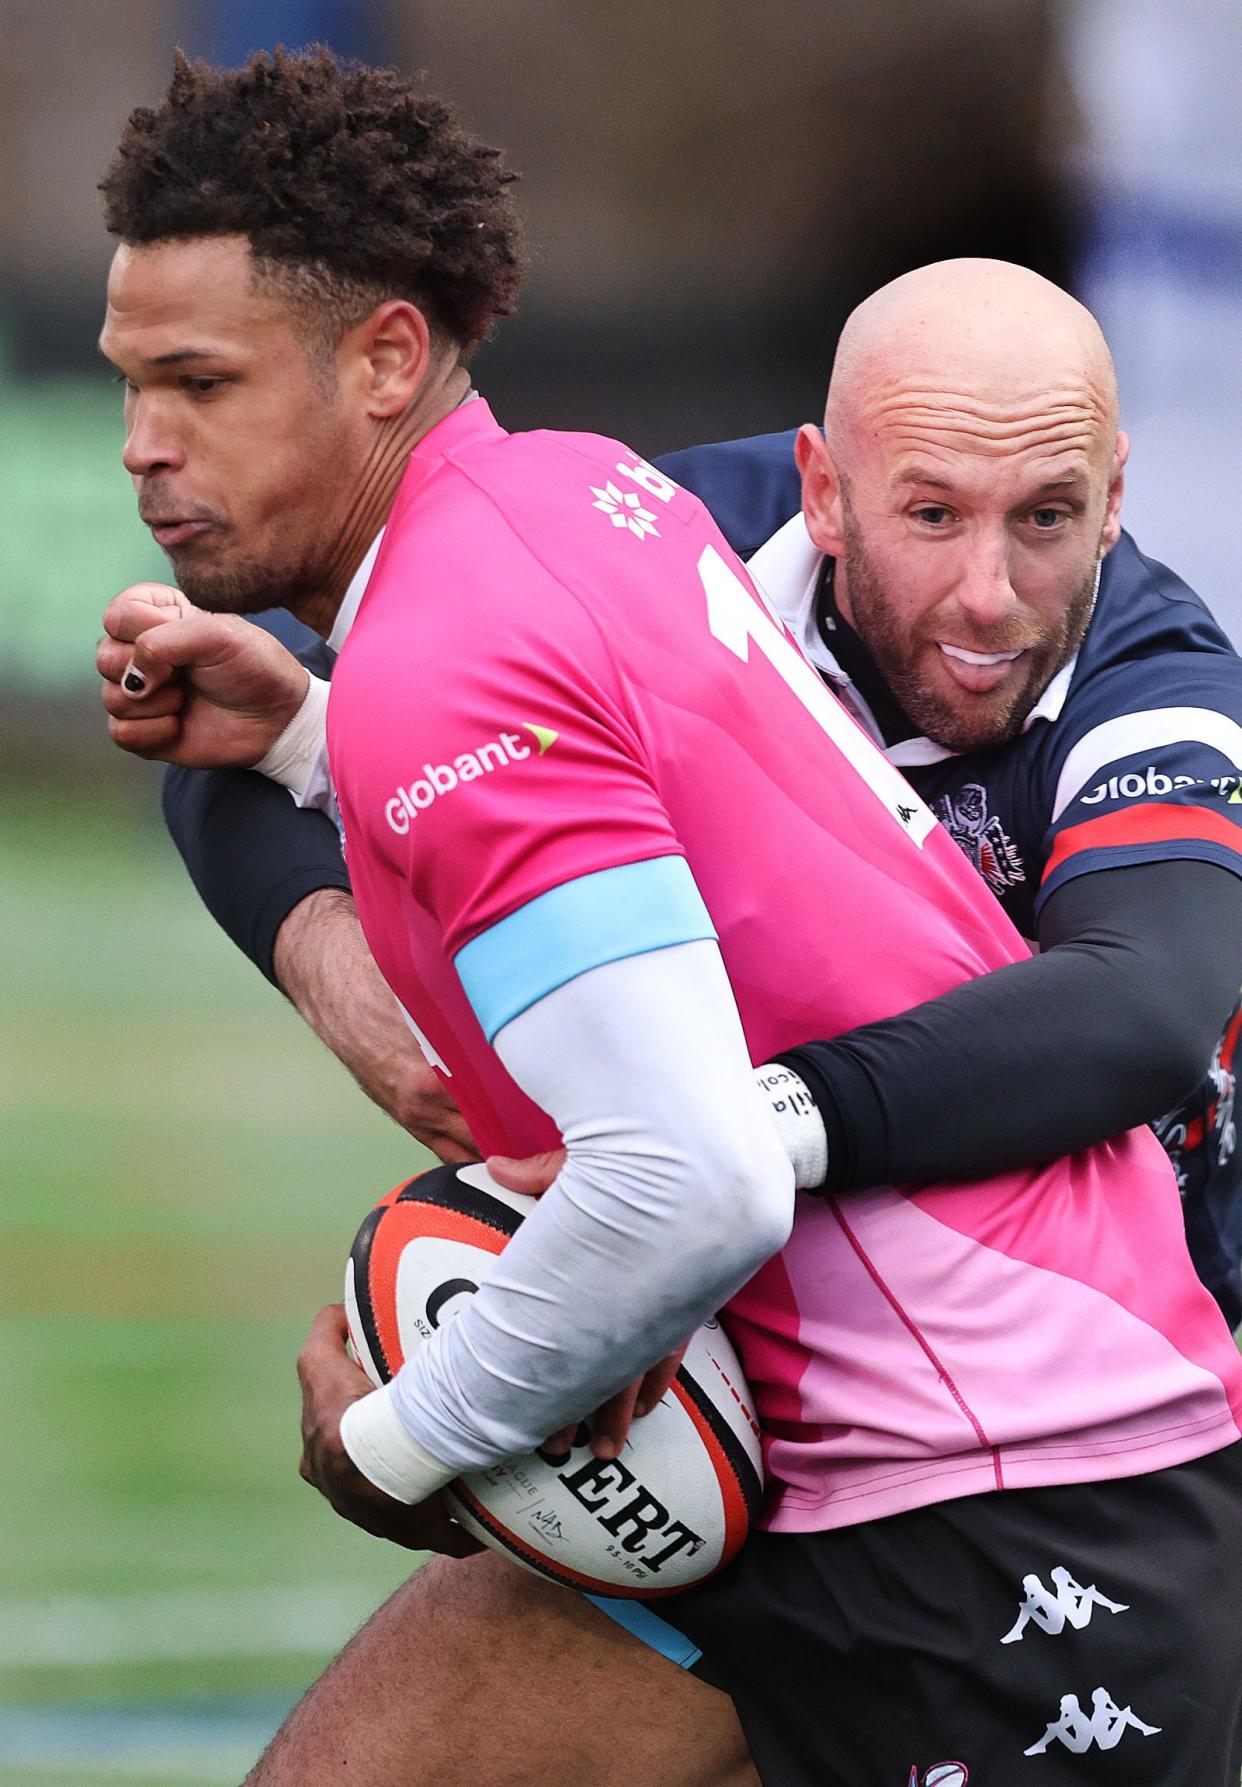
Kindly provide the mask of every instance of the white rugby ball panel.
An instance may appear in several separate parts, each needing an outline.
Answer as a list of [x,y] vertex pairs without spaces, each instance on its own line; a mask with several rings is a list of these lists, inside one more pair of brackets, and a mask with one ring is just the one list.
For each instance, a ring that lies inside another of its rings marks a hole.
[[346,1262],[344,1301],[350,1343],[357,1362],[375,1387],[380,1387],[385,1380],[374,1358],[366,1334],[358,1303],[356,1285],[358,1276],[353,1255]]
[[[544,1450],[461,1477],[447,1491],[462,1526],[524,1567],[568,1586],[606,1594],[649,1597],[675,1592],[710,1575],[735,1555],[759,1509],[763,1479],[759,1433],[737,1356],[722,1328],[712,1321],[692,1337],[676,1379],[659,1405],[635,1425],[619,1460],[600,1461],[589,1451],[590,1431],[582,1423],[569,1452],[555,1457]],[[355,1348],[372,1381],[387,1381],[433,1332],[460,1310],[536,1200],[503,1190],[479,1167],[434,1169],[389,1194],[362,1224],[346,1273],[346,1307]]]
[[[392,1379],[406,1356],[402,1330],[403,1316],[409,1344],[433,1330],[445,1313],[445,1305],[469,1286],[474,1287],[536,1200],[494,1185],[482,1167],[442,1167],[425,1173],[390,1192],[363,1221],[351,1250],[353,1297],[361,1338],[384,1383]],[[460,1250],[456,1270],[438,1277],[429,1254],[426,1277],[411,1263],[402,1282],[398,1276],[407,1245],[439,1241]],[[399,1308],[406,1295],[412,1301]]]

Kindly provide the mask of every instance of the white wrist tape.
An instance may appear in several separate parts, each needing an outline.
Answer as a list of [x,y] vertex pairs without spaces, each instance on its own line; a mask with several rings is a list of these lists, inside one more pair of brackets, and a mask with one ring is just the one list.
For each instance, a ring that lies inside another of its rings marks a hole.
[[458,1473],[427,1452],[404,1428],[393,1405],[390,1384],[350,1403],[341,1419],[340,1430],[343,1446],[355,1466],[370,1482],[396,1500],[406,1504],[419,1504],[451,1481]]
[[796,1190],[816,1190],[823,1184],[828,1168],[827,1138],[822,1119],[811,1095],[798,1075],[784,1065],[766,1064],[754,1070],[756,1081],[769,1105],[782,1143],[794,1169]]
[[254,767],[258,772],[289,789],[300,803],[325,748],[326,728],[326,712],[330,683],[308,674],[308,689],[300,708],[270,749]]

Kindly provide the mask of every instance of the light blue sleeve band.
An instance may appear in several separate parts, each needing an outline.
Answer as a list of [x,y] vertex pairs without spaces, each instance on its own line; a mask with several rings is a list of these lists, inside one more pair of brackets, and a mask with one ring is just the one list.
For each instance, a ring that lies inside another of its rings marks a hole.
[[594,968],[619,959],[691,941],[716,938],[716,932],[684,857],[666,856],[587,874],[542,894],[464,946],[454,959],[460,980],[489,1042],[508,1022],[565,983]]
[[659,1654],[680,1667],[690,1670],[702,1655],[701,1648],[641,1601],[604,1597],[587,1594],[585,1598]]

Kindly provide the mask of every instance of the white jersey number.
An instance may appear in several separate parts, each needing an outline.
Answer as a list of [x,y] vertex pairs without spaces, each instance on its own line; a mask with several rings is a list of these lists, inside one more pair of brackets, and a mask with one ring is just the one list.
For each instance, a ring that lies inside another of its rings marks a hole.
[[748,663],[752,642],[909,838],[920,848],[936,822],[933,814],[895,768],[863,734],[781,628],[713,547],[706,547],[697,564],[705,595],[709,625],[712,635],[744,663]]

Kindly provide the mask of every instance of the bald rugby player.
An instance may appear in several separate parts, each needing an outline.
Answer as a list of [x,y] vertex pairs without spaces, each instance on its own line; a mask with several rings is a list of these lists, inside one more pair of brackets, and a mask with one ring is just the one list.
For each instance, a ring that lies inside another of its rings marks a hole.
[[[165,365],[176,350],[156,353],[144,350],[173,337],[190,322],[220,322],[220,289],[209,276],[206,289],[201,289],[205,273],[217,273],[232,280],[231,321],[244,332],[237,340],[244,340],[247,321],[247,307],[236,287],[236,277],[245,271],[245,240],[240,264],[236,255],[236,210],[231,215],[231,227],[218,231],[225,239],[218,249],[214,243],[201,243],[200,236],[207,233],[202,226],[202,213],[197,212],[197,227],[188,231],[171,231],[161,238],[155,238],[155,249],[145,254],[136,248],[118,255],[109,307],[109,329],[105,329],[105,345],[123,367],[130,382],[130,415],[135,429],[130,436],[130,466],[140,481],[160,479],[166,489],[171,484],[170,474],[183,475],[181,497],[187,497],[196,474],[200,477],[213,458],[210,428],[187,431],[196,436],[192,452],[182,452],[189,440],[177,440],[177,429],[164,427],[160,456],[143,470],[143,451],[137,441],[147,439],[147,431],[137,423],[143,409],[143,394],[148,396],[148,409],[160,409],[154,400],[163,383],[159,377],[152,377],[152,368]],[[250,652],[250,646],[236,634],[216,629],[215,639],[228,641],[225,653],[235,649],[239,659],[230,664],[216,652],[203,629],[193,622],[174,622],[148,617],[142,629],[156,635],[140,643],[135,665],[130,672],[130,683],[147,679],[148,688],[155,688],[158,673],[176,663],[189,671],[180,691],[185,703],[173,716],[177,722],[175,729],[184,743],[189,734],[201,731],[204,708],[216,708],[216,717],[224,717],[234,727],[240,716],[247,724],[254,718],[248,693],[239,694],[236,685],[225,699],[221,699],[220,674],[238,670],[239,660]],[[808,1709],[799,1699],[789,1700],[785,1666],[780,1668],[779,1674],[766,1683],[759,1700],[761,1707],[780,1705],[784,1682],[786,1695],[779,1738],[773,1725],[766,1728],[754,1702],[751,1686],[733,1671],[728,1689],[739,1703],[748,1703],[754,1723],[754,1731],[763,1737],[769,1760],[760,1772],[767,1781],[802,1779],[802,1774],[795,1775],[795,1753],[805,1759],[818,1752],[816,1746],[837,1746],[845,1741],[845,1726],[853,1721],[848,1743],[855,1747],[863,1741],[863,1733],[858,1725],[858,1708],[852,1707],[848,1717],[843,1704],[830,1731],[822,1724],[822,1707]],[[1128,1701],[1121,1706],[1102,1686],[1083,1696],[1092,1710],[1089,1715],[1073,1693],[1060,1695],[1060,1717],[1054,1716],[1054,1705],[1050,1708],[1044,1730],[1021,1752],[1029,1758],[1045,1757],[1050,1752],[1069,1751],[1078,1755],[1094,1750],[1100,1753],[1112,1753],[1122,1739],[1145,1742],[1165,1736],[1165,1749],[1169,1748],[1170,1728],[1152,1723]],[[1122,1484],[1127,1492],[1133,1492],[1138,1485],[1144,1485],[1139,1499],[1147,1499],[1147,1492],[1154,1488],[1162,1497],[1166,1489],[1175,1495],[1210,1499],[1220,1520],[1231,1505],[1231,1498],[1221,1498],[1221,1484],[1213,1473],[1212,1487],[1208,1487],[1208,1476],[1202,1472],[1196,1475],[1197,1490],[1188,1490],[1188,1465],[1173,1465],[1164,1471],[1151,1472],[1151,1455],[1144,1459],[1148,1474],[1139,1471],[1136,1479],[1133,1475],[1133,1458],[1125,1465],[1110,1454],[1110,1465],[1117,1465],[1116,1471],[1101,1471],[1101,1456],[1098,1452],[1088,1474],[1094,1478],[1104,1478],[1092,1486],[1088,1500],[1092,1505],[1102,1496],[1112,1511],[1107,1523],[1114,1541],[1117,1534],[1117,1519],[1122,1501]],[[1090,369],[1084,356],[1073,357],[1067,342],[1067,354],[1070,358],[1070,411],[1076,410],[1076,429],[1071,429],[1069,439],[1060,437],[1061,457],[1070,463],[1067,475],[1071,482],[1076,476],[1084,487],[1089,485],[1093,457],[1089,435],[1086,442],[1083,424],[1083,387],[1090,391]],[[1026,1491],[1014,1489],[1001,1496],[988,1496],[982,1504],[968,1510],[951,1499],[941,1507],[934,1493],[931,1499],[938,1509],[940,1540],[952,1529],[953,1514],[971,1515],[973,1555],[984,1555],[979,1550],[978,1527],[990,1523],[1011,1521],[1020,1508],[1028,1508],[1031,1519],[1038,1519],[1035,1505]],[[714,1633],[720,1620],[736,1619],[738,1583],[722,1581],[703,1600],[701,1589],[679,1602],[679,1613],[684,1624],[688,1621],[693,1624],[693,1608],[697,1605],[701,1611],[698,1628],[705,1637],[709,1627]],[[1162,1780],[1203,1780],[1211,1777],[1203,1772],[1203,1734],[1181,1733],[1177,1748],[1180,1762],[1162,1768]],[[1116,508],[1111,495],[1113,481],[1104,476],[1103,490],[1097,486],[1092,502],[1083,501],[1083,514],[1099,525],[1097,543],[1113,544],[1108,535],[1113,529]],[[1038,650],[1038,641],[1033,635],[1021,643],[1008,643],[992,654],[985,654],[973,645],[957,645],[968,661],[973,656],[995,656],[996,661],[1017,661],[1025,652]],[[967,1730],[981,1719],[981,1705],[992,1705],[999,1694],[999,1681],[982,1670],[977,1684],[984,1701],[972,1701],[972,1711],[968,1715],[963,1706],[963,1728]],[[1167,1599],[1167,1591],[1153,1580],[1154,1570],[1151,1566],[1151,1533],[1147,1533],[1147,1539],[1142,1550],[1149,1561],[1149,1575],[1142,1586],[1142,1596],[1150,1616],[1157,1595]],[[1105,1605],[1112,1614],[1127,1614],[1130,1606],[1106,1598],[1106,1594],[1091,1588],[1078,1590],[1079,1601],[1073,1605],[1081,1616],[1081,1603]],[[789,1620],[793,1602],[797,1598],[794,1581],[787,1581],[773,1605],[778,1629]],[[756,1611],[767,1593],[760,1581],[752,1581],[750,1590],[743,1590],[742,1599],[749,1602],[749,1612],[743,1613],[742,1630],[751,1630]],[[903,1529],[907,1544],[906,1567],[913,1567],[914,1558],[926,1558],[927,1549],[926,1534],[915,1538],[915,1528],[908,1523]],[[1179,1562],[1186,1569],[1188,1531],[1193,1530],[1203,1537],[1206,1506],[1196,1506],[1196,1515],[1177,1546]],[[781,1543],[775,1546],[752,1546],[747,1555],[759,1570],[759,1552],[769,1560],[779,1555],[792,1559],[792,1551]],[[250,328],[270,322],[270,302],[257,293],[252,301]],[[318,1380],[317,1394],[323,1393],[331,1404],[331,1395],[324,1389],[330,1375],[328,1363],[320,1357],[314,1371],[308,1372],[312,1380]],[[472,1305],[450,1332],[454,1337],[478,1324],[474,1320],[474,1310],[489,1300],[482,1296],[480,1302]],[[1020,1606],[1018,1614],[1003,1642],[1017,1642],[1033,1614],[1024,1615]],[[1105,1648],[1114,1659],[1122,1655],[1109,1632],[1101,1644],[1095,1644],[1095,1662],[1100,1665]],[[1217,1744],[1221,1744],[1219,1758],[1233,1751],[1233,1727],[1213,1741],[1213,1767],[1217,1756]],[[456,435],[464,431],[467,439],[476,429],[490,427],[490,422],[466,418],[465,422],[455,422]],[[888,1740],[888,1733],[872,1732],[873,1720],[866,1719],[872,1745],[885,1744],[885,1755],[892,1757],[895,1752]],[[1091,1528],[1087,1503],[1078,1495],[1078,1517],[1072,1523],[1078,1528]],[[303,1758],[299,1773],[285,1778],[325,1778],[322,1768],[307,1767],[307,1758]],[[129,626],[126,612],[119,608],[111,618],[118,634],[123,635]],[[995,1753],[995,1739],[991,1732],[984,1740],[976,1729],[972,1745],[988,1749],[988,1753]],[[1039,1605],[1031,1575],[1021,1579],[1027,1597],[1033,1608]],[[546,1231],[554,1217],[543,1218],[543,1211],[556,1209],[556,1187],[550,1203],[540,1207],[540,1229]],[[850,1531],[859,1545],[867,1536],[862,1528],[845,1522],[845,1530]],[[1110,1554],[1110,1567],[1119,1574],[1121,1568],[1118,1547],[1113,1544]],[[340,1740],[336,1734],[331,1736],[331,1750],[319,1755],[322,1765],[326,1754],[340,1755]],[[123,727],[130,722],[129,710],[122,703],[114,715]],[[833,1642],[824,1631],[818,1634],[818,1645],[831,1655]],[[1088,1763],[1078,1778],[1111,1778],[1105,1773],[1097,1773]],[[921,1491],[910,1503],[910,1512],[921,1511],[927,1497]],[[885,1539],[897,1540],[898,1520],[885,1524]],[[349,1489],[340,1497],[348,1507],[361,1493],[360,1489]],[[1054,1471],[1053,1478],[1044,1478],[1045,1482],[1058,1481],[1064,1490],[1069,1486],[1062,1471]],[[1182,1762],[1197,1769],[1197,1773],[1176,1774],[1171,1770]],[[1224,1365],[1224,1353],[1219,1353],[1219,1339],[1212,1343],[1213,1358],[1221,1359],[1221,1369],[1234,1369]],[[559,1095],[553,1087],[549,1095],[549,1108],[555,1116]],[[1212,1446],[1204,1446],[1196,1439],[1196,1448],[1201,1458],[1212,1455]],[[1031,1778],[1055,1778],[1041,1767],[1030,1770]],[[912,1656],[920,1645],[912,1631],[906,1648]],[[1072,1581],[1072,1575],[1062,1567],[1059,1574],[1054,1573],[1053,1581]],[[856,1618],[865,1619],[875,1612],[874,1608],[857,1607]],[[1187,1762],[1190,1743],[1199,1750],[1199,1762]],[[574,1152],[572,1148],[565,1169],[566,1177],[574,1171]],[[1073,1624],[1077,1632],[1091,1621],[1089,1613],[1086,1619],[1076,1619]],[[785,1724],[791,1722],[797,1726],[797,1738],[785,1732]],[[1158,1265],[1177,1264],[1166,1260],[1153,1263],[1153,1280],[1158,1275]],[[920,1764],[915,1760],[911,1765],[911,1778],[918,1778]],[[1218,1665],[1223,1659],[1218,1645],[1211,1653]],[[852,1778],[838,1768],[831,1778]],[[800,1561],[796,1576],[806,1577],[806,1568]],[[155,717],[156,696],[146,712]],[[871,1544],[884,1544],[880,1536],[871,1534]],[[1176,1491],[1170,1481],[1175,1471],[1179,1471]],[[849,1552],[835,1547],[839,1562]],[[963,1676],[957,1686],[967,1692],[967,1679]],[[749,1664],[753,1670],[757,1659],[751,1648]],[[941,1769],[946,1765],[927,1762],[926,1767]],[[1185,1663],[1185,1646],[1179,1646],[1179,1655]],[[362,1396],[360,1405],[370,1405],[370,1397]],[[191,642],[190,652],[182,652],[182,644]],[[255,308],[262,309],[266,303],[266,315],[260,317]],[[897,1199],[893,1210],[904,1208],[901,1199]],[[1101,1170],[1106,1170],[1106,1156],[1101,1156]],[[1178,1586],[1185,1590],[1185,1576],[1181,1576]],[[961,1574],[957,1570],[953,1577],[960,1586]],[[829,1773],[816,1773],[815,1778],[829,1778]],[[143,749],[150,749],[152,742],[149,735]],[[1113,1354],[1113,1370],[1121,1363]],[[391,1778],[391,1774],[378,1774],[372,1778]],[[661,494],[661,500],[672,500],[672,495]],[[270,120],[264,119],[264,130],[270,129]],[[827,1615],[827,1607],[819,1607],[820,1615]],[[662,1772],[648,1778],[668,1778]],[[432,420],[430,433],[440,425]],[[1034,1670],[1028,1659],[1027,1675]],[[965,1538],[965,1533],[958,1533],[958,1543]],[[822,1684],[815,1699],[822,1699]],[[1065,1501],[1061,1497],[1062,1514],[1065,1514]],[[808,1733],[808,1716],[814,1731]],[[186,247],[176,247],[186,237]],[[1151,1636],[1151,1626],[1147,1626],[1147,1641]],[[361,1778],[353,1768],[351,1778]],[[796,1548],[801,1561],[804,1549]],[[1044,1621],[1040,1621],[1040,1629],[1047,1630]],[[1137,1644],[1138,1636],[1136,1632],[1131,1644]],[[855,1203],[852,1207],[857,1212],[862,1207]],[[941,1696],[936,1695],[936,1705],[940,1705]],[[175,448],[173,458],[165,456]],[[1150,1217],[1157,1217],[1154,1205]],[[963,1765],[962,1779],[968,1778]],[[331,620],[335,615],[325,615],[325,620]],[[708,1610],[705,1624],[701,1616]],[[529,1247],[524,1247],[521,1253],[529,1253]],[[1205,1525],[1212,1529],[1212,1518]],[[840,1721],[841,1730],[836,1729],[836,1721]],[[336,1369],[339,1375],[344,1361]],[[1221,1772],[1221,1781],[1229,1777]],[[275,1766],[282,1760],[276,1755]],[[428,1778],[424,1768],[421,1778]],[[822,1232],[822,1224],[817,1224],[818,1231]],[[286,691],[292,685],[286,680]],[[151,438],[159,431],[150,431]],[[862,1753],[853,1748],[850,1753]],[[180,748],[173,744],[173,752]],[[912,1200],[909,1208],[916,1208]],[[411,369],[416,363],[411,358]],[[416,372],[411,371],[411,382]],[[1187,1458],[1195,1453],[1184,1453]],[[322,1486],[331,1488],[331,1482]]]

